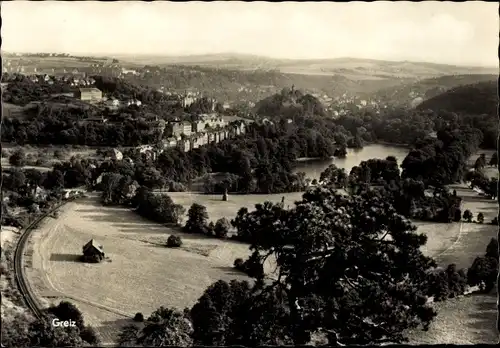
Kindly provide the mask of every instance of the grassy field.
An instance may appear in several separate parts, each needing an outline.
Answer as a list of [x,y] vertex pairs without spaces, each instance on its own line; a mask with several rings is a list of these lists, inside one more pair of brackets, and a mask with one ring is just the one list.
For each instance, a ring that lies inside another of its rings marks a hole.
[[299,192],[294,193],[262,195],[255,194],[251,195],[229,195],[228,201],[222,201],[222,195],[216,195],[191,192],[169,192],[168,195],[173,199],[175,203],[183,205],[186,210],[186,212],[193,203],[197,203],[205,206],[209,215],[209,219],[215,223],[220,218],[225,217],[230,220],[235,217],[239,209],[245,207],[252,211],[257,203],[262,203],[267,200],[276,203],[281,201],[282,197],[285,197],[285,205],[293,206],[293,203],[301,199],[303,193]]
[[[70,203],[66,206],[58,219],[47,219],[33,239],[32,267],[29,273],[30,281],[38,296],[45,299],[44,304],[69,299],[82,309],[87,322],[97,328],[107,343],[113,340],[118,328],[137,312],[143,312],[146,317],[160,306],[172,306],[182,309],[187,306],[192,306],[208,286],[217,280],[248,279],[244,274],[235,271],[232,267],[235,258],[249,256],[248,245],[234,242],[181,234],[185,245],[179,249],[169,249],[164,246],[169,235],[175,231],[171,228],[148,222],[127,209],[100,206],[97,199],[90,198],[85,201]],[[83,264],[77,260],[83,245],[93,237],[102,244],[109,260],[99,264]],[[266,269],[271,272],[271,264]]]
[[[411,332],[409,336],[411,344],[474,344],[485,343],[492,344],[498,342],[498,336],[496,332],[496,293],[486,294],[473,294],[434,304],[439,314],[427,332],[417,331]],[[455,262],[458,268],[466,268],[471,265],[475,257],[484,255],[487,245],[491,238],[496,238],[498,227],[494,225],[471,223],[434,224],[418,223],[419,231],[426,233],[429,239],[424,252],[436,259],[441,267]],[[498,213],[498,202],[485,199],[469,189],[458,185],[453,187],[463,199],[462,210],[470,209],[475,218],[480,211],[485,215],[485,222],[491,221]]]

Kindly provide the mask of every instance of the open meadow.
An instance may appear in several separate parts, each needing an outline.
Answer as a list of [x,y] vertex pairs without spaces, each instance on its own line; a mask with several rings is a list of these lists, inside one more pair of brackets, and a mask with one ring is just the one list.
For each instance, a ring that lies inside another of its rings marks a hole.
[[[476,256],[483,256],[491,238],[496,238],[499,226],[487,224],[498,214],[498,204],[496,200],[486,199],[464,186],[456,185],[457,194],[463,198],[462,207],[462,212],[468,209],[472,212],[475,218],[480,211],[485,215],[485,224],[463,222],[446,224],[417,223],[418,231],[427,234],[428,240],[424,252],[436,259],[439,265],[445,267],[449,264],[454,263],[460,268],[469,268]],[[470,294],[434,304],[438,314],[435,320],[431,325],[429,331],[425,332],[415,330],[409,336],[411,344],[476,344],[485,343],[492,344],[498,342],[498,336],[496,330],[496,292],[488,294]]]
[[[29,274],[31,284],[39,297],[45,298],[44,303],[57,302],[65,298],[74,302],[82,311],[87,322],[97,328],[107,343],[114,340],[119,327],[138,312],[143,312],[146,317],[161,305],[181,308],[193,305],[207,287],[218,280],[245,279],[249,277],[232,269],[233,261],[239,257],[246,258],[249,254],[248,245],[232,241],[226,241],[180,233],[184,244],[180,249],[171,249],[164,247],[168,236],[175,231],[171,228],[149,222],[126,208],[101,207],[97,198],[90,198],[81,201],[69,203],[62,209],[60,217],[56,220],[49,218],[34,234],[33,242],[32,267]],[[85,264],[78,261],[83,245],[94,237],[102,245],[109,259],[99,264]],[[273,271],[269,264],[266,271]]]
[[197,203],[206,207],[210,221],[216,222],[220,218],[225,217],[229,220],[235,217],[240,208],[245,207],[250,210],[254,210],[256,204],[268,201],[275,203],[280,202],[284,196],[285,207],[288,206],[292,207],[295,201],[301,200],[303,192],[299,192],[280,194],[268,194],[264,195],[256,194],[245,195],[241,194],[229,194],[228,201],[222,201],[222,194],[206,194],[195,192],[169,192],[168,194],[176,204],[181,204],[187,211],[193,203]]

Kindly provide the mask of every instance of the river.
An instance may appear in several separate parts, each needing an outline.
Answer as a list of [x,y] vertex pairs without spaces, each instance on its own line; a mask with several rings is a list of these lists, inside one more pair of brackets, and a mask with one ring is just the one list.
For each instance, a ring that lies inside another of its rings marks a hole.
[[409,152],[409,149],[404,147],[373,144],[360,149],[347,149],[348,152],[346,158],[334,158],[330,160],[313,160],[303,159],[298,162],[294,170],[296,172],[305,172],[307,178],[314,179],[319,179],[321,172],[325,170],[332,163],[338,167],[344,168],[348,174],[352,168],[360,164],[360,162],[375,158],[384,159],[389,156],[394,156],[398,161],[399,166]]

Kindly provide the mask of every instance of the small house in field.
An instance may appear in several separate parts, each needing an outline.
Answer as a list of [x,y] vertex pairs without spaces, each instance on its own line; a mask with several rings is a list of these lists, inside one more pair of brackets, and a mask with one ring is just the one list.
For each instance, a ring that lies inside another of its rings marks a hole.
[[86,262],[92,262],[96,263],[102,261],[105,257],[105,253],[104,253],[102,245],[100,245],[93,239],[91,239],[88,243],[83,246],[83,260]]

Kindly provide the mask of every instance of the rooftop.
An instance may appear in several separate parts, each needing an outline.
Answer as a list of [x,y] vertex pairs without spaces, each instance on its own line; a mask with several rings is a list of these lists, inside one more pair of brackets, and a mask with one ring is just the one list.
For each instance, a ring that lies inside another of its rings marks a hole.
[[88,88],[79,88],[79,91],[82,92],[101,92],[98,88],[92,87]]

